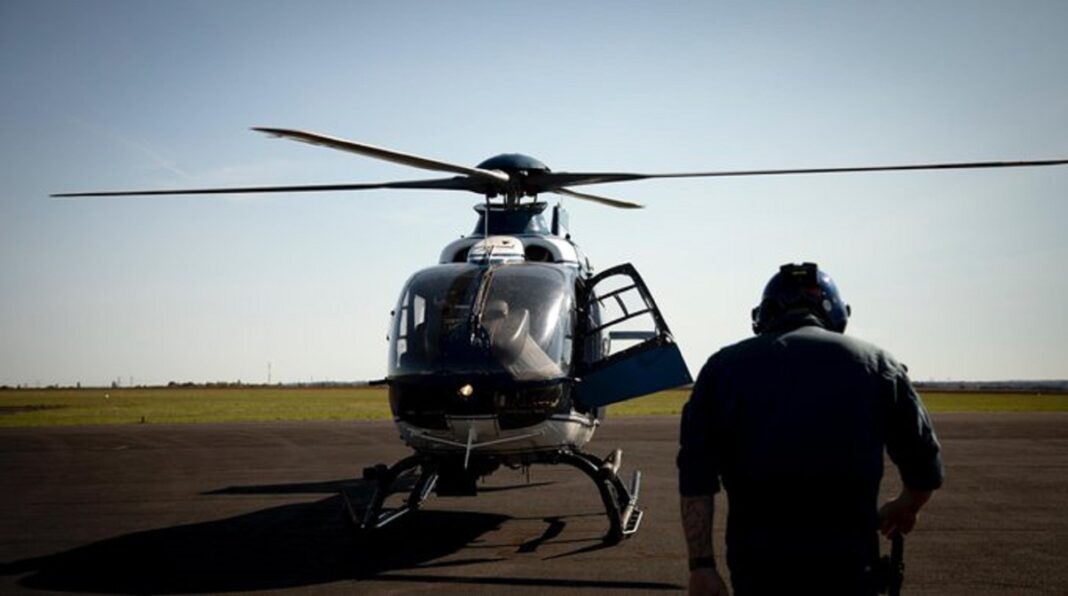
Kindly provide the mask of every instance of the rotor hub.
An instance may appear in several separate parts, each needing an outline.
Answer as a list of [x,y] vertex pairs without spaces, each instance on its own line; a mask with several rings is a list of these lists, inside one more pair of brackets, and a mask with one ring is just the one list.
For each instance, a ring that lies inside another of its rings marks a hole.
[[522,197],[536,197],[540,190],[530,188],[527,182],[530,175],[547,173],[551,171],[543,162],[527,155],[515,153],[497,155],[481,162],[476,167],[482,170],[499,171],[508,175],[509,180],[496,187],[487,190],[487,198],[492,198],[503,195],[506,205],[515,206]]

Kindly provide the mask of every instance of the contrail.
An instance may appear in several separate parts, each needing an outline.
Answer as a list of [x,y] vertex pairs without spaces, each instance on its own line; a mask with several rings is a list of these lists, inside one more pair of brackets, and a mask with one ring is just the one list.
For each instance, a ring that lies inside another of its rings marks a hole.
[[192,180],[193,176],[177,166],[174,161],[165,157],[158,151],[144,143],[114,131],[77,118],[68,116],[69,120],[94,134],[98,135],[118,144],[125,146],[144,157],[151,162],[153,168],[167,171],[177,175],[186,180]]

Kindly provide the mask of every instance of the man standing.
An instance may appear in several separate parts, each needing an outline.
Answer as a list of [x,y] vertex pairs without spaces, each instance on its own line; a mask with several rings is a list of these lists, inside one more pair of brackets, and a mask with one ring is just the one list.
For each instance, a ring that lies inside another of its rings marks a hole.
[[[927,414],[902,365],[881,349],[843,334],[850,311],[839,295],[833,281],[813,263],[783,265],[766,286],[761,304],[753,310],[753,327],[757,336],[720,350],[703,367],[683,412],[678,460],[682,520],[690,559],[690,593],[727,594],[727,590],[714,565],[712,535],[714,496],[723,485],[728,495],[727,560],[735,595],[802,593],[837,594],[875,594],[879,529],[886,535],[909,533],[920,509],[944,480],[940,447]],[[904,487],[898,496],[877,509],[884,448],[899,470]]]

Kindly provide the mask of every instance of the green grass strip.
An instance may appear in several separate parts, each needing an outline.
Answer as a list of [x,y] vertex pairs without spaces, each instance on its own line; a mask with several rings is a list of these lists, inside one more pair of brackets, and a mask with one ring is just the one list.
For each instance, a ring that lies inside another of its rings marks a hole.
[[10,390],[0,391],[0,427],[67,425],[156,423],[212,423],[217,422],[370,419],[391,419],[387,391],[381,388],[323,388],[235,387],[231,388],[159,388],[101,389]]
[[[38,389],[0,390],[0,427],[29,427],[54,425],[200,423],[259,421],[342,420],[391,419],[387,390],[383,388],[356,388],[334,387],[325,388],[273,387],[91,389]],[[1033,412],[1068,411],[1068,394],[998,393],[947,393],[925,392],[923,398],[930,412]],[[679,415],[690,393],[685,390],[670,390],[609,406],[609,416]]]
[[929,412],[1059,412],[1068,411],[1068,394],[1006,393],[992,392],[988,393],[966,392],[924,392],[921,396]]
[[[920,396],[929,412],[1043,412],[1068,411],[1068,394],[949,392],[923,392]],[[690,393],[683,390],[672,390],[658,393],[610,406],[609,415],[679,415]]]

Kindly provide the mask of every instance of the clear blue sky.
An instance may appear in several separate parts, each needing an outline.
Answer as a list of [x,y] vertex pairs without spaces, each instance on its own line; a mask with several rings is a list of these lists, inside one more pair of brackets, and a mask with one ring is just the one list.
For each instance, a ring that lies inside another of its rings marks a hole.
[[[250,125],[302,128],[470,165],[501,152],[527,152],[557,170],[671,171],[1068,157],[1068,2],[757,2],[147,2],[3,0],[0,15],[0,384],[266,380],[269,361],[276,381],[369,379],[384,376],[388,314],[407,275],[435,262],[442,246],[473,227],[475,195],[409,191],[204,198],[48,200],[47,193],[86,190],[375,181],[427,176],[425,172],[252,133]],[[694,372],[713,350],[749,335],[749,314],[767,278],[785,261],[815,260],[834,276],[855,314],[848,331],[890,349],[920,380],[1068,378],[1068,168],[749,179],[652,181],[591,187],[589,191],[647,204],[642,212],[568,202],[575,237],[599,268],[632,261],[648,281]]]

